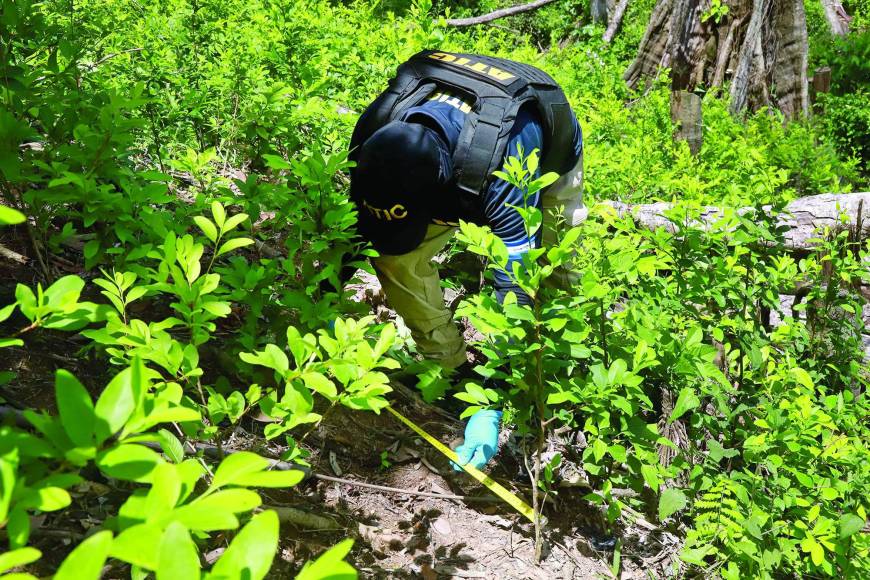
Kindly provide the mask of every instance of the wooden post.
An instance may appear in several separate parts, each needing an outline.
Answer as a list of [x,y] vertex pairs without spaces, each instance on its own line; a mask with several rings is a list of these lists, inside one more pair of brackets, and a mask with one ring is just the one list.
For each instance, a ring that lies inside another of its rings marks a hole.
[[702,147],[703,139],[702,106],[702,100],[699,95],[685,90],[671,91],[671,118],[675,126],[673,137],[675,141],[686,141],[692,154],[696,156]]
[[825,112],[822,106],[816,106],[819,94],[830,92],[831,84],[831,71],[830,67],[822,67],[815,70],[814,75],[809,80],[810,99],[813,106],[813,113],[821,115]]
[[607,25],[608,21],[608,4],[607,0],[591,0],[590,5],[590,15],[593,22],[597,24]]

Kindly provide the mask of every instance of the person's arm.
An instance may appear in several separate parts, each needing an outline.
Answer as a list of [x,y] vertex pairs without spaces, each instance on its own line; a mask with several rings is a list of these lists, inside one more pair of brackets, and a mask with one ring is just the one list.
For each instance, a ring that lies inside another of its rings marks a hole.
[[[540,232],[528,232],[521,216],[513,206],[540,206],[540,196],[536,193],[526,200],[523,191],[500,179],[495,179],[484,193],[484,215],[490,228],[507,246],[509,258],[508,269],[512,271],[513,263],[522,260],[523,255],[540,243]],[[458,465],[470,464],[481,470],[497,452],[500,423],[502,411],[495,409],[485,409],[473,414],[466,425],[464,443],[456,448]],[[519,147],[527,155],[537,148],[540,154],[543,143],[543,130],[535,115],[528,109],[522,109],[519,113],[506,149],[505,158],[519,155]],[[500,303],[509,291],[516,293],[518,304],[530,304],[530,297],[516,285],[506,271],[496,271],[494,278],[495,292]],[[462,469],[457,465],[453,465],[456,472]]]

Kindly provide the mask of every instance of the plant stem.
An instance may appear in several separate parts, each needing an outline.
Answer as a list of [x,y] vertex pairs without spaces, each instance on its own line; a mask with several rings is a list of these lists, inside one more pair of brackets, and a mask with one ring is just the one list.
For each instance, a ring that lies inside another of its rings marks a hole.
[[535,301],[534,305],[535,317],[535,339],[539,346],[535,353],[535,379],[534,400],[537,416],[537,440],[532,478],[532,494],[533,508],[535,519],[534,523],[535,535],[535,556],[536,562],[540,562],[542,553],[541,505],[539,505],[539,486],[542,455],[545,443],[547,429],[545,391],[543,380],[543,342],[541,334],[541,314],[539,302]]
[[28,326],[19,330],[12,336],[16,337],[31,331],[37,328],[41,325],[41,320],[37,320]]

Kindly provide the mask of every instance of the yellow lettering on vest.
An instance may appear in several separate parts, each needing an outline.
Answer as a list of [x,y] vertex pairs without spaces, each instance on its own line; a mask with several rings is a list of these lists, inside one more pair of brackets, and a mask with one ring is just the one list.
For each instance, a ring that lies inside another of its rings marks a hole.
[[456,60],[456,56],[446,53],[441,52],[437,52],[430,55],[429,54],[430,58],[447,62],[451,62]]
[[499,80],[507,80],[515,77],[512,74],[493,66],[491,66],[488,72],[489,75]]
[[389,213],[393,218],[398,219],[402,219],[407,217],[408,213],[406,209],[401,204],[397,204],[391,208]]
[[472,70],[478,73],[490,76],[500,81],[505,81],[515,78],[515,75],[493,66],[490,66],[482,62],[474,62],[470,59],[465,57],[459,57],[452,54],[441,52],[436,52],[428,55],[430,58]]

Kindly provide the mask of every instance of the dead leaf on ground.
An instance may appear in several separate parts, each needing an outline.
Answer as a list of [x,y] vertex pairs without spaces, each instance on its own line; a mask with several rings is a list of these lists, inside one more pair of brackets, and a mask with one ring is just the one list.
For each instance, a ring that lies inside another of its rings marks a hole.
[[432,528],[438,533],[443,536],[449,537],[452,536],[452,528],[449,521],[446,517],[441,516],[432,522]]

